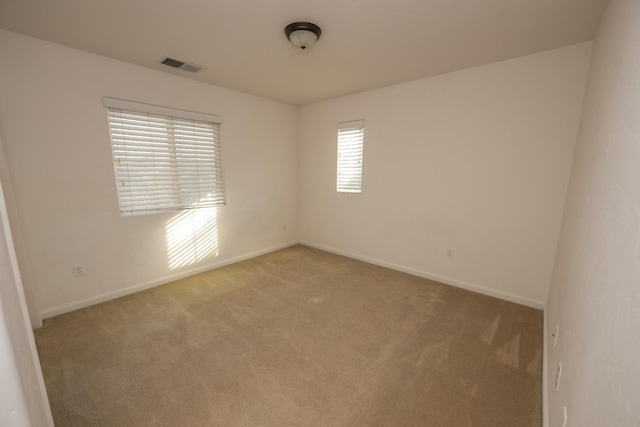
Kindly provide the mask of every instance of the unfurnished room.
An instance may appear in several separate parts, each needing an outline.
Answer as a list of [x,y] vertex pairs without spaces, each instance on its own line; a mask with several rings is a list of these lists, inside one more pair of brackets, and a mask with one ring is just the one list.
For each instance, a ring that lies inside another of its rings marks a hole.
[[164,0],[158,1],[0,0],[0,425],[9,427],[86,426],[221,426],[628,427],[640,425],[640,45],[640,2],[633,0],[504,0],[296,1]]

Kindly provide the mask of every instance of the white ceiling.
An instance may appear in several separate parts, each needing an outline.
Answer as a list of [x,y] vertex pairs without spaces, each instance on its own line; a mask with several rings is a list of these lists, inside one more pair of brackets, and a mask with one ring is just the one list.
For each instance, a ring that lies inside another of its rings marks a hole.
[[[593,39],[607,0],[315,0],[101,0],[0,0],[0,28],[132,63],[237,90],[298,105],[426,77],[573,44]],[[322,37],[309,51],[296,50],[284,37],[284,26],[295,21],[310,21],[322,27]],[[207,68],[196,75],[159,64],[165,55],[202,65]]]

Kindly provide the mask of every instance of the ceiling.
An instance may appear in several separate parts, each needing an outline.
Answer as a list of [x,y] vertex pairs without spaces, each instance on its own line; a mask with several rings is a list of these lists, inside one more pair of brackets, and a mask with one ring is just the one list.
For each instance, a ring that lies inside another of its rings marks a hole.
[[[608,0],[316,0],[85,0],[0,0],[0,28],[105,56],[256,95],[298,105],[404,82],[586,41],[593,39]],[[314,47],[306,51],[298,50],[287,41],[283,32],[285,25],[295,21],[309,21],[321,26],[322,36]],[[195,74],[170,68],[159,63],[166,56],[202,65],[205,69]]]

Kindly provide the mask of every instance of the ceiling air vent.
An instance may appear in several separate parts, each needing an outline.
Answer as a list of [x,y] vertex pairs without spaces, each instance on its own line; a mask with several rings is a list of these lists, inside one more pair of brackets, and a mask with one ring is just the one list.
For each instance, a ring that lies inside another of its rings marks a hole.
[[201,71],[203,67],[193,63],[185,62],[169,57],[165,57],[161,62],[163,64],[175,68],[194,73]]

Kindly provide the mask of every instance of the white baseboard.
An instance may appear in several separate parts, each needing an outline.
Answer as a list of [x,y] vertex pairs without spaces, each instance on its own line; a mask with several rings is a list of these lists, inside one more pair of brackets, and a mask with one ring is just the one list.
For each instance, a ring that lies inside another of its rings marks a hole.
[[41,318],[45,319],[76,310],[124,296],[138,292],[158,286],[190,276],[238,262],[298,244],[296,240],[239,256],[197,268],[186,270],[176,274],[166,276],[147,282],[127,287],[116,291],[110,292],[48,309],[41,312]]
[[549,405],[548,372],[548,344],[547,312],[546,307],[543,313],[543,346],[542,348],[543,352],[542,385],[542,415],[543,427],[549,427],[548,403]]
[[41,313],[41,318],[45,319],[100,303],[158,286],[193,275],[258,256],[298,244],[302,244],[311,247],[388,268],[468,290],[490,296],[538,309],[544,309],[545,303],[491,289],[474,284],[391,263],[317,244],[305,241],[292,241],[286,243],[267,248],[197,268],[186,270],[176,274],[166,276],[147,282],[138,284],[114,291],[44,310]]
[[519,296],[488,288],[475,284],[450,278],[411,268],[375,259],[345,251],[305,241],[299,241],[300,244],[326,251],[372,264],[403,272],[424,278],[489,296],[501,299],[519,304],[538,309],[543,310],[545,306],[544,302],[533,300],[525,297]]

